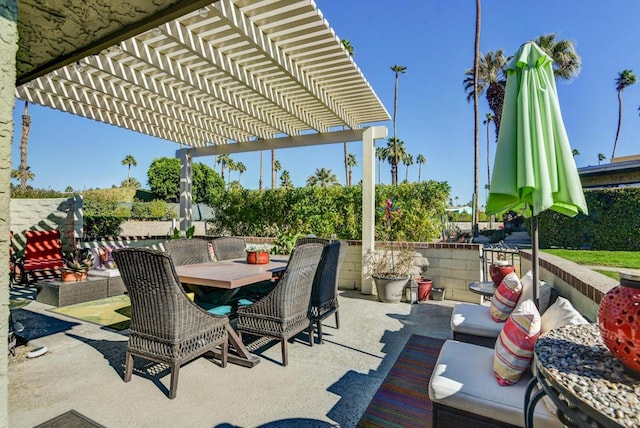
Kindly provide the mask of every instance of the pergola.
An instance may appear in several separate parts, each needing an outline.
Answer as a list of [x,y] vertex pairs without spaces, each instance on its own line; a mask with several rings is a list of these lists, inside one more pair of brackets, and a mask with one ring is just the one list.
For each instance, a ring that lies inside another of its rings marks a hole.
[[[14,97],[168,140],[187,147],[176,152],[181,161],[181,229],[186,230],[191,221],[191,166],[193,157],[356,141],[363,142],[363,254],[374,247],[374,139],[386,138],[386,127],[369,125],[388,120],[390,116],[355,63],[312,0],[126,0],[115,2],[92,0],[51,0],[44,2],[10,0],[0,3],[0,35],[8,48],[0,52],[0,210],[0,244],[6,249],[9,235],[9,194],[12,130],[11,118]],[[0,347],[0,424],[6,424],[8,410],[5,348]],[[8,286],[4,282],[0,299],[0,316],[6,333]],[[0,274],[7,278],[8,254],[0,252]],[[371,279],[363,272],[363,292],[371,292]]]
[[197,8],[164,23],[147,25],[140,33],[111,44],[97,44],[93,51],[70,55],[65,67],[31,71],[33,78],[19,77],[16,92],[18,98],[175,142],[188,147],[176,152],[181,161],[180,229],[185,231],[191,224],[191,173],[193,157],[356,141],[363,141],[363,252],[372,249],[374,237],[374,140],[386,137],[386,127],[363,125],[388,120],[389,115],[358,67],[313,2],[309,0],[223,0],[198,4]]

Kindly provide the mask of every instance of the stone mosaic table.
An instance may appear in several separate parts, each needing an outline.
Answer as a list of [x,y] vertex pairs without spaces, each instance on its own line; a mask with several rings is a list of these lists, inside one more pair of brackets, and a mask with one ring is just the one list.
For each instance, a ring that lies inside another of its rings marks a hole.
[[[601,339],[598,327],[594,324],[566,326],[552,331],[538,339],[535,349],[537,373],[529,387],[525,403],[525,408],[527,413],[526,426],[531,426],[529,415],[542,396],[546,394],[558,408],[558,415],[562,422],[570,426],[589,427],[640,427],[640,381],[626,372],[624,367],[607,349]],[[530,393],[537,382],[543,388],[530,399]]]

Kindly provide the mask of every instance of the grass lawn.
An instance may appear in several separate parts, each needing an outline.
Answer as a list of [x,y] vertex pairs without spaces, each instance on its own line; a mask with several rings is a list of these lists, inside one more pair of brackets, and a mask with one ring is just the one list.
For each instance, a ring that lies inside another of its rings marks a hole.
[[[551,249],[544,249],[543,252],[555,255],[582,265],[588,265],[605,266],[617,268],[640,269],[640,252],[634,251],[601,251],[579,250]],[[605,274],[618,280],[617,272],[613,272],[616,276],[611,276],[611,272]],[[604,273],[600,270],[597,271]]]

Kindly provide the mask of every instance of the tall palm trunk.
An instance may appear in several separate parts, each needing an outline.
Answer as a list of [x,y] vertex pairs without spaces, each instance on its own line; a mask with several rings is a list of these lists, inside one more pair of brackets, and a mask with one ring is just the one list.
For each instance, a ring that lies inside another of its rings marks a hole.
[[391,166],[392,185],[397,186],[397,167],[399,160],[397,142],[397,109],[398,89],[398,85],[399,79],[398,72],[396,72],[395,79],[394,104],[393,122],[394,136],[394,161]]
[[419,168],[418,183],[422,182],[421,181],[421,175],[422,163],[419,163]]
[[275,157],[275,150],[271,148],[271,189],[275,189],[276,179]]
[[613,159],[615,156],[616,147],[618,142],[620,130],[621,129],[622,117],[623,106],[622,95],[622,90],[618,90],[618,99],[619,103],[618,116],[618,121],[617,128],[614,145],[612,154],[611,158]]
[[487,141],[487,184],[490,185],[490,179],[491,181],[490,172],[490,146],[489,129],[491,121],[487,119],[486,137]]
[[259,190],[262,191],[263,189],[263,151],[260,151],[260,157],[259,170],[260,168],[259,175]]
[[23,191],[26,187],[27,177],[27,146],[30,129],[31,120],[28,111],[28,101],[25,101],[24,111],[22,117],[22,135],[20,149],[20,156],[21,160],[20,165],[20,186]]
[[475,42],[474,53],[474,185],[473,208],[473,233],[475,237],[478,231],[478,199],[479,165],[479,123],[478,100],[478,77],[480,48],[481,12],[481,0],[476,0]]

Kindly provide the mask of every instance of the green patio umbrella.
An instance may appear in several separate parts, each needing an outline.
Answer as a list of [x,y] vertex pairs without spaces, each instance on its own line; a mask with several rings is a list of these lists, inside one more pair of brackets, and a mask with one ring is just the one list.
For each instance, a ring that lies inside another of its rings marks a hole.
[[532,260],[534,285],[534,298],[537,305],[539,297],[538,278],[538,238],[537,215],[548,209],[570,216],[588,212],[581,184],[569,142],[562,119],[552,66],[553,59],[532,41],[522,45],[507,68],[507,83],[497,147],[486,210],[488,215],[512,210],[532,218]]

